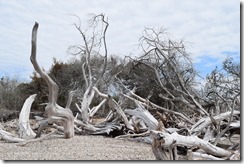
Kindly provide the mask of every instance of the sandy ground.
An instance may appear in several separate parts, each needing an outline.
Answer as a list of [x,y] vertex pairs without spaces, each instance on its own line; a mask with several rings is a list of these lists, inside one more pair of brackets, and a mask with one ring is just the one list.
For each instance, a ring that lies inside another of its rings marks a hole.
[[53,134],[46,139],[41,141],[30,143],[24,146],[20,146],[16,143],[7,143],[3,141],[0,141],[0,159],[3,160],[155,160],[154,156],[151,149],[151,145],[147,144],[118,139],[101,136],[76,136],[70,139],[64,139],[62,135]]

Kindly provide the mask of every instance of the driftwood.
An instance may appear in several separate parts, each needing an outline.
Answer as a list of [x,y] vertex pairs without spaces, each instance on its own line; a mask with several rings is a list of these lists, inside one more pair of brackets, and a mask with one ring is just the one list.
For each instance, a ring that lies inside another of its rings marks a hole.
[[43,122],[39,128],[37,135],[37,137],[39,137],[42,130],[49,124],[58,123],[62,123],[62,124],[64,128],[64,137],[66,138],[70,138],[74,136],[74,117],[72,111],[68,108],[64,108],[58,105],[57,103],[58,91],[59,89],[57,85],[49,76],[46,72],[42,70],[37,62],[36,57],[37,31],[38,27],[38,23],[36,22],[33,28],[32,33],[32,41],[31,54],[30,59],[35,69],[45,81],[47,83],[49,92],[48,99],[48,103],[46,107],[45,108],[45,113],[47,114],[48,118]]
[[224,160],[226,159],[216,157],[211,155],[206,154],[197,152],[192,152],[192,150],[189,150],[187,155],[187,159],[190,160]]
[[19,134],[20,138],[26,139],[30,139],[35,138],[36,134],[33,131],[30,126],[29,119],[30,112],[31,106],[36,96],[36,94],[31,95],[29,98],[27,98],[23,106],[19,115]]
[[[36,94],[34,94],[28,97],[23,105],[23,106],[19,115],[18,126],[19,131],[18,132],[19,136],[17,136],[4,130],[0,127],[0,138],[8,142],[13,143],[20,143],[17,145],[23,146],[29,143],[34,142],[41,141],[45,139],[48,136],[54,133],[55,131],[46,135],[45,135],[40,138],[34,139],[36,135],[31,128],[29,120],[30,108],[36,96]],[[42,118],[38,116],[37,118],[41,120],[42,120]]]
[[[29,117],[31,105],[36,95],[31,95],[26,101],[21,110],[19,117],[19,136],[9,133],[0,125],[0,139],[10,142],[17,142],[20,147],[32,142],[40,141],[57,132],[64,133],[64,138],[70,138],[75,135],[107,135],[121,139],[127,139],[135,141],[145,142],[151,144],[154,155],[157,160],[179,160],[183,159],[192,160],[240,160],[240,142],[238,137],[240,136],[240,114],[239,107],[235,107],[235,100],[226,100],[221,97],[229,109],[219,114],[220,108],[218,99],[215,105],[217,115],[214,116],[201,104],[203,99],[197,97],[193,90],[189,90],[185,80],[179,71],[177,64],[172,62],[165,52],[172,50],[173,43],[169,41],[170,47],[163,47],[158,40],[148,40],[154,48],[156,54],[164,59],[162,63],[166,63],[171,67],[172,71],[175,75],[176,80],[166,79],[167,82],[171,89],[167,88],[162,82],[159,74],[162,72],[157,66],[143,63],[154,70],[157,81],[164,94],[159,94],[159,96],[167,105],[160,106],[149,100],[152,94],[145,98],[136,94],[136,92],[128,89],[128,87],[123,86],[127,93],[121,93],[121,98],[134,102],[132,107],[126,107],[121,105],[121,101],[117,102],[112,96],[100,92],[96,86],[105,72],[107,61],[107,50],[105,36],[108,25],[102,14],[95,17],[94,20],[100,17],[105,28],[102,32],[102,36],[97,44],[93,36],[87,40],[86,36],[77,24],[75,25],[81,34],[85,44],[82,48],[86,59],[82,66],[83,77],[85,82],[85,90],[79,105],[75,103],[79,111],[75,117],[70,109],[72,98],[76,91],[70,91],[65,109],[57,104],[58,93],[59,89],[57,85],[44,70],[41,69],[36,59],[36,46],[38,23],[35,23],[32,32],[32,43],[30,59],[34,68],[40,75],[48,85],[49,94],[45,109],[47,118],[36,117],[37,121],[40,125],[35,135],[29,123]],[[103,68],[98,77],[94,78],[92,74],[90,62],[91,54],[95,51],[93,48],[94,44],[98,45],[100,51],[102,43],[105,50]],[[97,122],[93,121],[98,110],[105,105],[109,107],[109,111],[106,116]],[[41,136],[43,129],[49,125],[56,129],[52,132]],[[98,96],[102,98],[100,103],[95,106],[91,106],[93,99]],[[176,103],[182,105],[183,110],[177,109]],[[193,115],[189,115],[182,111],[188,111]],[[177,51],[180,51],[181,47],[176,47]],[[35,136],[40,138],[33,139]],[[229,106],[232,102],[232,107]]]
[[[191,134],[195,134],[196,135],[200,133],[203,129],[207,127],[211,124],[212,124],[212,121],[210,117],[206,117],[208,118],[203,118],[201,119],[195,124],[191,127],[190,132]],[[214,120],[218,122],[219,122],[230,117],[231,113],[232,112],[225,112],[227,113],[222,113],[214,117]],[[234,111],[234,113],[232,114],[237,115],[241,113],[238,111]]]
[[147,126],[150,130],[153,129],[151,130],[155,130],[158,125],[158,121],[144,108],[141,106],[142,107],[131,110],[127,109],[125,111],[126,115],[127,114],[135,116],[141,119]]
[[133,98],[134,96],[137,100],[141,101],[141,105],[142,104],[145,106],[151,108],[149,107],[153,107],[153,109],[157,109],[157,110],[169,113],[172,113],[182,118],[186,121],[190,123],[190,124],[194,124],[194,122],[181,113],[174,111],[172,111],[157,105],[139,96],[134,93],[135,92],[130,91],[130,93],[133,97],[128,96],[123,94],[123,96],[124,96],[132,100],[134,100],[134,98]]
[[[189,121],[188,122],[191,128],[189,129],[186,127],[181,129],[175,128],[165,128],[160,119],[159,123],[152,120],[156,119],[145,109],[156,108],[161,109],[155,105],[148,100],[144,99],[137,95],[133,92],[130,92],[132,96],[124,95],[123,96],[133,101],[137,104],[137,109],[126,109],[125,112],[126,113],[133,116],[133,117],[142,119],[147,126],[147,128],[151,130],[152,143],[152,149],[156,159],[161,160],[177,160],[183,157],[179,157],[180,154],[177,153],[179,148],[188,152],[187,156],[188,160],[223,160],[230,159],[233,155],[233,159],[238,159],[238,151],[235,156],[231,150],[232,149],[229,144],[230,151],[225,148],[220,147],[221,144],[215,144],[212,142],[216,141],[216,130],[214,126],[214,122],[217,122],[219,127],[222,125],[223,121],[229,119],[228,125],[229,129],[225,128],[222,133],[230,131],[229,137],[232,136],[231,129],[237,129],[241,126],[238,121],[232,122],[230,123],[232,116],[238,117],[241,112],[233,110],[225,113],[222,113],[213,117],[211,115],[203,117],[197,122],[192,125],[193,122]],[[156,131],[158,125],[164,127]],[[204,133],[203,138],[199,138],[198,135]],[[175,114],[180,115],[175,112],[169,112],[174,116]],[[130,136],[130,134],[124,136],[120,138],[125,138]],[[189,119],[185,117],[185,120]],[[191,151],[187,150],[190,149]],[[194,150],[197,149],[197,151]]]
[[169,148],[173,146],[185,146],[189,148],[199,148],[210,154],[214,156],[221,157],[227,157],[233,154],[229,151],[218,147],[207,142],[201,139],[196,136],[184,136],[180,135],[175,132],[171,134],[167,133],[168,132],[158,131],[152,130],[151,133],[155,139],[161,141],[160,144],[161,142],[160,146],[163,148]]
[[25,141],[25,139],[20,139],[22,138],[17,137],[12,134],[1,129],[0,130],[0,138],[1,138],[6,141],[9,142],[11,142],[16,143]]
[[[86,122],[85,123],[83,119],[81,120],[75,119],[75,124],[80,127],[83,131],[82,134],[86,133],[87,134],[108,134],[113,131],[120,131],[122,127],[118,121],[114,121],[112,120],[108,122],[107,122],[105,118],[105,122],[95,125],[91,124],[93,123]],[[103,99],[100,104],[90,111],[89,115],[87,116],[91,118],[98,110],[101,106],[103,104],[106,102],[108,102],[109,108],[113,111],[114,111],[118,114],[119,118],[121,118],[125,124],[125,125],[128,129],[132,130],[134,129],[132,125],[129,122],[125,114],[119,106],[116,101],[113,100],[110,96],[100,92],[94,85],[93,90],[94,92],[103,98]],[[80,111],[82,111],[82,109],[76,104],[77,109]]]
[[42,137],[28,140],[22,141],[21,140],[18,144],[18,146],[25,146],[30,143],[41,141],[42,141],[47,138],[47,137],[56,133],[58,131],[56,130],[52,131],[53,132],[46,134],[48,135],[43,135]]
[[[76,28],[80,33],[84,42],[84,49],[83,49],[85,56],[86,61],[83,63],[82,67],[83,77],[85,81],[86,90],[84,94],[83,95],[80,109],[82,120],[85,124],[88,124],[90,120],[89,113],[90,110],[89,107],[91,103],[95,93],[93,87],[95,87],[101,79],[105,72],[107,65],[107,54],[108,56],[106,41],[106,34],[109,24],[105,19],[105,18],[104,14],[101,14],[94,16],[91,23],[98,24],[98,20],[100,19],[104,27],[102,30],[101,38],[98,39],[98,43],[96,43],[95,38],[98,36],[93,35],[92,37],[88,38],[82,30],[80,26],[81,26],[81,23],[79,17],[77,17],[79,20],[79,24],[74,24]],[[103,45],[104,47],[104,61],[102,70],[98,78],[94,80],[92,73],[90,64],[90,60],[95,43],[99,48]],[[85,70],[85,66],[87,67],[87,71]],[[87,40],[91,40],[90,42]]]
[[0,127],[0,135],[2,139],[8,142],[22,142],[26,140],[35,138],[36,135],[31,128],[29,120],[30,110],[32,104],[36,96],[36,94],[32,94],[34,95],[29,96],[24,103],[20,113],[19,115],[18,126],[18,132],[19,136],[14,135],[4,130]]
[[125,124],[128,129],[133,130],[134,130],[134,127],[130,124],[128,119],[127,118],[125,114],[115,100],[114,100],[110,98],[109,99],[108,101],[110,109],[116,111],[119,116],[120,117],[121,117]]

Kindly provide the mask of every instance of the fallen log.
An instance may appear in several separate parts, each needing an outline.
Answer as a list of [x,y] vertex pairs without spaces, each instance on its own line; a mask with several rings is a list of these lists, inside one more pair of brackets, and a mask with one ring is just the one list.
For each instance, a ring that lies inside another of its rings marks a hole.
[[189,148],[199,148],[203,150],[207,153],[217,157],[227,157],[233,154],[229,151],[218,147],[208,142],[201,139],[196,136],[184,136],[180,135],[175,132],[171,134],[168,133],[164,131],[159,131],[151,130],[151,134],[153,138],[159,141],[161,141],[161,147],[164,148],[168,148],[173,146],[185,146]]

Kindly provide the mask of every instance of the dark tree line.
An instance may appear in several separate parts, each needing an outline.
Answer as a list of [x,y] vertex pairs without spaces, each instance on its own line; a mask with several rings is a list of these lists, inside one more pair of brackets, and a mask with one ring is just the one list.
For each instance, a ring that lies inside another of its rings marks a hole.
[[[108,65],[104,76],[98,86],[99,90],[114,96],[119,96],[118,92],[124,89],[117,82],[115,76],[123,81],[124,84],[130,89],[137,88],[135,93],[144,98],[147,98],[155,104],[176,110],[176,106],[169,107],[172,103],[172,95],[167,99],[162,97],[162,95],[167,95],[167,91],[174,90],[173,86],[180,87],[174,74],[167,62],[165,61],[156,62],[151,59],[144,56],[140,57],[139,60],[131,59],[126,59],[116,56],[111,56],[108,61]],[[197,91],[195,87],[196,85],[195,76],[197,76],[196,71],[192,65],[184,68],[184,65],[181,66],[180,74],[184,75],[184,79],[186,87],[192,89],[194,92],[199,93],[204,96],[201,101],[204,108],[208,111],[216,105],[221,106],[222,112],[226,111],[224,101],[220,98],[230,99],[240,92],[240,67],[239,63],[234,63],[232,58],[228,58],[223,61],[223,67],[214,69],[206,78],[207,83],[205,85],[202,91]],[[33,111],[43,111],[44,107],[40,104],[47,102],[48,89],[43,80],[35,72],[31,77],[31,82],[27,83],[20,83],[14,79],[10,79],[6,77],[2,77],[0,83],[0,103],[1,109],[16,111],[20,111],[23,103],[28,96],[37,92],[37,96],[33,106]],[[85,83],[81,67],[85,59],[81,58],[80,60],[71,60],[68,62],[59,61],[55,59],[48,73],[53,80],[59,85],[60,89],[58,101],[63,106],[69,97],[65,94],[72,90],[80,90],[78,97],[84,93],[84,87]],[[91,66],[94,73],[94,79],[99,76],[100,63],[104,60],[99,56],[92,56],[91,61]],[[161,78],[165,88],[160,87],[154,68],[150,68],[153,64],[161,73]],[[179,106],[183,107],[185,105],[176,100],[173,103],[179,103]],[[72,109],[76,111],[74,104],[72,104]],[[94,104],[99,103],[94,100]]]

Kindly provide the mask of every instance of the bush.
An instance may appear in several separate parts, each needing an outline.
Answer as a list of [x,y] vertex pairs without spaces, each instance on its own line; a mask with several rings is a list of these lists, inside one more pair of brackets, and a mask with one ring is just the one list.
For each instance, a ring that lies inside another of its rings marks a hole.
[[0,108],[2,109],[13,110],[17,110],[17,111],[21,109],[23,102],[24,102],[23,99],[19,93],[17,88],[19,84],[18,80],[14,79],[10,79],[5,77],[2,77],[0,81]]

